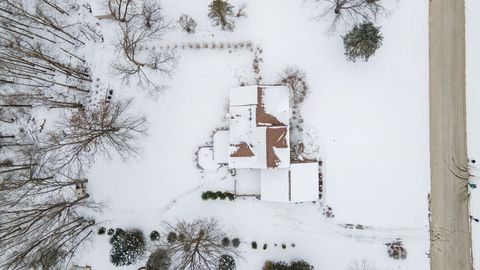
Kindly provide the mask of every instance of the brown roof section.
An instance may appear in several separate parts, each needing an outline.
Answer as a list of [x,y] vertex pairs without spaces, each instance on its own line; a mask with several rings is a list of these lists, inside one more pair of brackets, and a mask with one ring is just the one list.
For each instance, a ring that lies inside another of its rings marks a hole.
[[241,143],[233,145],[233,146],[237,147],[237,148],[234,153],[231,154],[230,157],[250,157],[254,156],[254,154],[249,145],[245,142],[241,142]]
[[266,143],[267,165],[268,168],[276,168],[280,162],[279,158],[275,155],[274,148],[288,148],[287,136],[288,128],[286,127],[282,127],[278,128],[266,128]]
[[281,122],[277,119],[277,118],[272,115],[265,112],[265,110],[263,100],[264,92],[264,88],[260,86],[258,86],[257,93],[257,99],[258,103],[256,107],[256,120],[257,126],[285,126],[287,125]]

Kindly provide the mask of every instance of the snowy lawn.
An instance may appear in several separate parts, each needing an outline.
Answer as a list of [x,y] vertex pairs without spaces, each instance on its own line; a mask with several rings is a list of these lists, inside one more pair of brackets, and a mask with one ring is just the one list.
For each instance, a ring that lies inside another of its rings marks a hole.
[[[172,78],[166,81],[170,87],[156,101],[134,86],[128,87],[113,79],[110,85],[120,95],[135,96],[135,110],[147,115],[150,127],[149,136],[140,142],[143,152],[141,157],[125,163],[119,160],[98,160],[89,176],[88,191],[96,201],[104,201],[107,206],[97,219],[105,222],[105,227],[142,228],[147,236],[153,229],[162,230],[162,221],[214,216],[234,235],[244,240],[241,246],[244,259],[238,262],[240,270],[260,269],[266,259],[288,260],[302,258],[314,265],[316,269],[344,269],[354,260],[366,258],[380,269],[430,269],[427,254],[429,247],[427,195],[429,191],[428,99],[428,1],[400,1],[389,17],[380,19],[384,38],[383,45],[368,63],[352,63],[345,60],[341,38],[342,30],[332,34],[326,33],[327,23],[312,19],[320,11],[311,3],[293,0],[276,1],[272,0],[248,1],[247,18],[240,18],[233,34],[212,27],[206,15],[209,1],[164,0],[164,13],[175,20],[182,12],[191,15],[198,23],[197,34],[188,35],[177,30],[167,35],[165,43],[249,41],[263,49],[262,77],[264,83],[276,83],[281,70],[291,64],[306,71],[309,92],[302,110],[305,123],[320,136],[324,165],[324,204],[333,207],[335,218],[327,219],[323,216],[321,203],[288,204],[264,202],[252,199],[229,201],[201,201],[201,191],[223,188],[222,183],[203,180],[200,171],[195,167],[194,152],[208,141],[213,129],[225,125],[224,116],[227,109],[228,90],[244,82],[253,84],[252,53],[245,49],[232,52],[208,49],[179,50],[180,59]],[[77,263],[93,265],[94,269],[116,269],[109,261],[109,247],[106,236],[99,236],[77,259]],[[115,37],[111,22],[101,21],[107,40],[106,44],[92,50],[92,59],[100,59],[96,71],[107,72],[106,55],[115,56],[108,40]],[[397,238],[403,238],[409,257],[403,261],[394,261],[388,257],[384,243]],[[364,230],[345,229],[339,225],[347,223],[371,226]],[[256,241],[260,247],[256,250],[250,249],[250,241]],[[141,264],[117,269],[137,269]],[[264,243],[268,244],[267,250],[261,249]]]

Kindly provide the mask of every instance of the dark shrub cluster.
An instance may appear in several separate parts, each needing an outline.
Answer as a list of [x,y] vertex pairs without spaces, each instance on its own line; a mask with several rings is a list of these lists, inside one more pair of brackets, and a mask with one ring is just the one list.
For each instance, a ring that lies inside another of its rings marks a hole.
[[160,235],[159,232],[154,230],[154,231],[151,232],[150,237],[151,241],[158,241],[160,239]]
[[115,233],[110,240],[111,247],[110,256],[110,261],[116,266],[121,266],[130,265],[134,263],[144,255],[145,249],[145,238],[143,232],[139,230],[135,229],[125,231],[121,229],[117,229]]
[[207,192],[203,192],[201,196],[203,200],[210,200],[208,199],[214,200],[218,199],[223,200],[227,199],[229,200],[233,200],[235,199],[235,195],[232,193],[228,192],[216,191],[218,192],[209,191],[205,191]]
[[146,269],[149,270],[166,270],[170,269],[171,263],[171,259],[168,253],[165,249],[158,249],[152,253],[149,258],[146,264]]
[[262,269],[263,270],[312,270],[315,268],[303,260],[296,260],[294,261],[293,261],[289,264],[285,262],[281,261],[280,262],[266,261]]
[[235,270],[236,268],[236,266],[234,258],[230,255],[225,255],[225,254],[221,256],[219,260],[218,270]]
[[104,227],[100,227],[98,230],[98,235],[104,235],[106,231],[106,228]]

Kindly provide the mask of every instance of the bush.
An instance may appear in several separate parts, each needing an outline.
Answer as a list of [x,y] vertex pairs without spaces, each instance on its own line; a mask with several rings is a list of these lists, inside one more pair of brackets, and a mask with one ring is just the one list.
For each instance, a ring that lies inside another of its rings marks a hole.
[[110,228],[109,230],[108,228],[107,235],[112,236],[114,234],[115,230],[112,228]]
[[364,22],[364,23],[355,25],[349,33],[343,37],[343,41],[345,50],[345,54],[348,60],[354,62],[358,59],[363,59],[364,62],[368,61],[370,57],[374,55],[376,51],[382,44],[383,37],[380,32],[380,27],[376,27],[370,22]]
[[257,249],[257,243],[258,242],[254,241],[250,243],[252,244],[251,245],[252,249]]
[[230,245],[230,239],[228,237],[224,237],[222,240],[222,245],[226,247]]
[[159,232],[154,230],[154,231],[151,232],[150,237],[151,241],[158,241],[160,239],[160,235]]
[[224,193],[227,198],[232,201],[232,200],[236,199],[235,198],[234,194],[229,192],[226,192]]
[[185,32],[190,33],[195,33],[197,24],[194,19],[189,16],[185,14],[183,14],[179,17],[178,22],[180,26]]
[[233,6],[225,0],[213,0],[209,6],[209,11],[208,16],[212,21],[213,26],[221,26],[221,29],[227,31],[233,31],[234,27],[235,27],[233,17],[234,17]]
[[99,234],[97,235],[104,235],[106,231],[106,228],[105,227],[101,227],[99,228],[97,233]]
[[304,71],[298,68],[293,66],[288,66],[290,67],[285,68],[280,75],[280,80],[281,84],[285,85],[289,88],[290,92],[290,99],[292,103],[296,105],[301,104],[304,100],[307,93],[308,87],[306,83],[306,75]]
[[234,238],[232,241],[232,246],[236,248],[239,247],[239,246],[241,242],[239,238]]
[[282,244],[281,247],[282,245],[282,249],[286,249],[286,244]]
[[263,250],[266,250],[268,246],[266,243],[263,245]]
[[110,256],[110,261],[116,266],[121,266],[130,265],[134,263],[144,254],[145,250],[145,239],[143,234],[140,230],[134,229],[125,231],[118,228],[117,230],[110,240],[111,247]]
[[165,249],[158,249],[152,253],[149,258],[146,264],[146,269],[149,270],[168,270],[170,267],[171,263],[171,259],[168,253]]
[[235,261],[233,257],[229,255],[222,255],[219,260],[218,270],[235,270],[236,268],[236,266]]
[[310,265],[310,264],[303,260],[299,260],[295,261],[292,261],[290,264],[290,268],[288,269],[295,270],[313,270],[314,268],[314,267]]
[[223,192],[219,191],[217,191],[216,194],[218,197],[219,198],[222,200],[223,200],[227,197],[226,196]]
[[177,234],[174,232],[170,232],[167,237],[167,241],[170,243],[172,243],[176,241],[177,239]]
[[281,262],[266,261],[262,269],[263,270],[314,270],[313,266],[302,260],[296,260],[298,261],[293,261],[289,264],[288,265],[286,262],[280,261]]

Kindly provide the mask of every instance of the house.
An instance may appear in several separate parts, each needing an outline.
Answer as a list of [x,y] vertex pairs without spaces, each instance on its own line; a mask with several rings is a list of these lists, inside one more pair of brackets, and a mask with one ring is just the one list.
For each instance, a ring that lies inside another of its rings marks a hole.
[[290,109],[289,89],[284,86],[253,85],[234,88],[230,90],[229,103],[229,111],[226,118],[230,130],[223,130],[213,134],[213,159],[218,164],[223,164],[234,170],[250,169],[259,170],[261,191],[260,198],[267,201],[290,202],[317,201],[319,197],[319,172],[317,161],[291,162],[289,129]]

